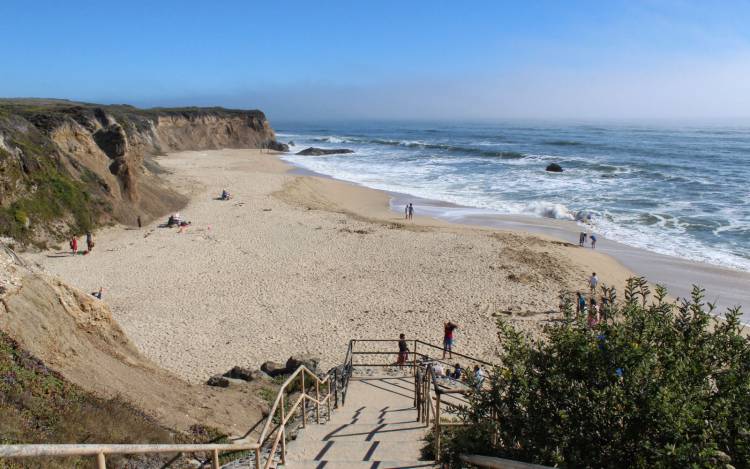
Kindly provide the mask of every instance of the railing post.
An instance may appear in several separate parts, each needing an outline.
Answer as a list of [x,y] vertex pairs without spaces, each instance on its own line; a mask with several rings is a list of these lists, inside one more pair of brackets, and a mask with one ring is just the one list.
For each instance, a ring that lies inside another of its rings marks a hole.
[[285,412],[284,395],[282,390],[280,402],[281,415],[281,419],[280,423],[281,427],[280,431],[282,432],[281,443],[281,458],[282,464],[286,464],[286,445],[285,424],[284,422],[286,417]]
[[337,367],[335,368],[334,369],[334,397],[335,401],[334,406],[335,409],[338,409],[338,385],[339,381],[338,376],[338,367]]
[[304,371],[300,372],[301,377],[302,397],[301,403],[302,409],[302,428],[306,428],[307,421],[306,408],[306,395],[305,386]]
[[417,422],[420,422],[422,417],[421,408],[422,408],[421,397],[421,371],[420,369],[415,377],[415,400],[417,412]]
[[316,403],[316,418],[317,424],[321,424],[320,417],[320,393],[319,380],[315,380]]
[[261,450],[260,448],[256,448],[255,451],[255,469],[261,469]]
[[213,450],[212,461],[212,469],[220,469],[219,456],[219,451],[216,449]]
[[441,396],[440,392],[436,392],[436,397],[435,424],[435,460],[438,461],[440,460],[441,428],[440,427],[440,416]]
[[426,416],[425,423],[428,428],[430,424],[431,406],[432,408],[431,401],[431,395],[429,389],[429,372],[425,381],[424,386],[425,392],[424,397],[424,401],[426,405]]
[[328,412],[327,417],[327,421],[331,421],[331,411],[332,413],[331,404],[331,392],[332,386],[329,378],[328,384],[327,405],[327,410]]
[[417,341],[415,338],[414,342],[413,359],[413,368],[412,366],[413,375],[416,376],[416,370],[417,364],[416,366],[417,360]]
[[97,454],[97,468],[100,469],[106,469],[106,458],[104,453],[102,452],[101,452]]

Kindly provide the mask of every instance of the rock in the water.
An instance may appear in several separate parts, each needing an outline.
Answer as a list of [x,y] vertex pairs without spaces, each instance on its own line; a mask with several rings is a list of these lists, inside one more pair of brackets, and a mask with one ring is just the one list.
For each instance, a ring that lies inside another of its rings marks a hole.
[[286,144],[279,142],[275,141],[271,141],[267,143],[266,147],[271,150],[282,152],[288,152],[290,147]]
[[315,156],[327,155],[334,154],[345,154],[354,153],[354,151],[349,149],[323,149],[314,147],[310,147],[295,154],[298,154],[296,155]]
[[288,144],[290,147],[295,146],[295,145],[294,141],[290,140],[288,143]]
[[224,377],[220,375],[215,375],[210,378],[209,379],[206,384],[210,386],[222,387],[225,388],[229,386],[229,381]]
[[247,381],[252,381],[254,378],[254,372],[247,368],[242,367],[236,366],[224,374],[225,377]]
[[551,172],[563,172],[563,169],[559,164],[555,163],[551,163],[546,167],[546,171]]
[[285,366],[277,362],[267,361],[261,365],[261,371],[272,377],[281,375],[286,374],[287,371]]
[[303,365],[309,370],[314,373],[317,372],[318,365],[320,361],[320,359],[309,354],[302,354],[289,357],[286,363],[286,369],[288,373],[294,372],[299,366]]

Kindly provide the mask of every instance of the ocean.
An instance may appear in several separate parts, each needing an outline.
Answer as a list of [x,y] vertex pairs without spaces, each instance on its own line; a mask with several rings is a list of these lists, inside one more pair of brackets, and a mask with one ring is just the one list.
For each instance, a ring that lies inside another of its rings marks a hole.
[[[454,204],[443,209],[443,217],[455,221],[478,212],[561,219],[581,223],[580,219],[590,218],[590,230],[605,238],[653,252],[750,272],[750,123],[723,124],[579,123],[502,121],[473,123],[356,121],[316,123],[276,123],[279,141],[295,143],[284,160],[312,171],[373,188]],[[301,156],[293,153],[309,147],[354,149],[353,155]],[[546,165],[556,162],[565,170],[561,173],[546,172]]]

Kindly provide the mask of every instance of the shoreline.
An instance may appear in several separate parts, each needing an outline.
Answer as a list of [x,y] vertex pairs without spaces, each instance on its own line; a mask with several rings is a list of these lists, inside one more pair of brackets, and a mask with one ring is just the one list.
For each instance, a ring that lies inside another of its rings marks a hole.
[[[636,275],[645,277],[651,284],[660,284],[666,287],[672,297],[689,298],[694,284],[705,290],[705,301],[716,305],[715,314],[723,314],[730,307],[741,306],[743,311],[750,307],[750,273],[710,264],[657,253],[635,247],[598,235],[597,251],[607,254]],[[281,160],[295,168],[293,173],[327,178],[386,194],[390,197],[389,208],[393,214],[402,213],[402,207],[409,202],[414,203],[415,212],[443,222],[460,226],[471,226],[547,236],[559,241],[577,244],[578,235],[585,228],[572,221],[517,215],[506,215],[479,208],[463,206],[443,201],[423,198],[404,193],[384,191],[316,172],[285,160],[280,153]]]

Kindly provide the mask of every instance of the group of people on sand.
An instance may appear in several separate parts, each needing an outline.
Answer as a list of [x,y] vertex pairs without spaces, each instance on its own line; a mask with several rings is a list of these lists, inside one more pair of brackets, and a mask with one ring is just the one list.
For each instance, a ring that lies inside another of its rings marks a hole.
[[[455,380],[467,380],[467,371],[457,362],[452,370],[446,370],[440,362],[436,362],[433,366],[433,371],[437,377],[443,377]],[[454,341],[454,335],[459,326],[447,320],[444,324],[443,353],[442,360],[446,359],[446,354],[451,360]],[[405,334],[399,334],[398,349],[399,347],[397,364],[402,370],[409,359],[409,349]],[[480,387],[484,379],[485,375],[483,370],[479,365],[475,365],[473,372],[474,384]]]
[[594,271],[588,281],[590,291],[588,303],[584,294],[579,291],[576,292],[576,319],[584,315],[590,328],[607,319],[607,312],[610,306],[607,297],[602,295],[598,303],[596,299],[596,290],[599,284],[599,279]]
[[167,228],[178,227],[182,230],[182,229],[191,225],[191,222],[189,221],[182,220],[179,212],[175,212],[174,214],[170,215],[166,224]]
[[[85,234],[86,239],[86,246],[87,250],[81,253],[85,255],[91,253],[95,245],[94,240],[92,233],[89,231]],[[70,249],[73,256],[77,255],[79,252],[79,247],[78,238],[74,235],[69,242]]]
[[595,249],[597,240],[597,238],[595,234],[589,234],[586,232],[580,232],[579,237],[579,246],[584,248],[588,237],[589,240],[590,238],[590,244],[592,249]]

